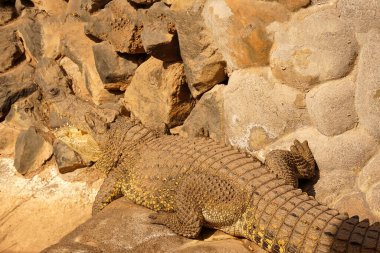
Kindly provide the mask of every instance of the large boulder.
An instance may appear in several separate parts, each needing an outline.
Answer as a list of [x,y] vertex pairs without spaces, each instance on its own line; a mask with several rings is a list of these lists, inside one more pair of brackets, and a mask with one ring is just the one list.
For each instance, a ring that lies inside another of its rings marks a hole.
[[126,0],[113,0],[103,9],[93,15],[85,27],[85,32],[90,35],[98,39],[107,41],[113,45],[117,52],[136,54],[134,53],[144,53],[144,50],[141,39],[141,34],[143,27],[142,23],[134,7]]
[[1,31],[0,32],[0,73],[2,73],[9,69],[19,62],[22,58],[21,58],[24,54],[24,48],[21,41],[16,34],[17,33],[13,30],[6,29]]
[[159,3],[156,3],[146,11],[140,11],[144,12],[142,16],[143,24],[144,27],[141,35],[142,39],[142,43],[146,52],[156,58],[166,62],[175,61],[181,60],[178,38],[174,22],[170,16],[170,8],[160,1]]
[[171,7],[178,35],[182,59],[184,64],[186,77],[189,87],[193,97],[198,97],[203,93],[209,90],[215,85],[223,82],[226,78],[225,68],[226,64],[213,39],[212,33],[206,26],[202,13],[204,6],[205,0],[192,0],[190,1],[174,1]]
[[290,87],[276,83],[270,73],[270,68],[250,68],[233,72],[224,91],[224,121],[223,119],[225,134],[228,142],[235,146],[253,151],[258,151],[281,136],[309,123],[308,117],[305,108],[300,105],[298,100],[302,99],[304,95],[299,91]]
[[340,18],[345,22],[354,27],[356,31],[361,33],[363,32],[367,32],[373,28],[380,28],[380,1],[374,0],[339,0],[337,4],[337,8],[340,14]]
[[348,78],[345,78],[334,81],[327,82],[311,90],[306,97],[307,108],[311,119],[319,131],[324,134],[330,136],[340,134],[356,126],[358,119],[355,107],[355,83]]
[[143,60],[141,57],[132,55],[125,55],[121,56],[115,51],[111,44],[105,41],[105,42],[95,44],[92,49],[94,55],[96,68],[103,83],[105,89],[124,89],[131,81],[136,69]]
[[141,120],[143,124],[151,128],[160,129],[166,124],[169,128],[182,124],[190,112],[194,105],[194,101],[190,93],[185,80],[184,69],[183,64],[179,62],[173,63],[165,63],[151,56],[148,60],[138,67],[130,85],[126,90],[124,100],[127,108],[136,116]]
[[359,125],[363,126],[371,135],[380,140],[380,132],[379,128],[380,122],[380,72],[378,67],[380,64],[380,32],[377,30],[373,30],[370,34],[367,43],[362,48],[358,65],[358,73],[356,81],[356,92],[355,103],[359,119]]
[[266,31],[266,26],[274,21],[281,22],[287,21],[289,17],[289,10],[282,5],[274,1],[257,1],[247,0],[239,1],[225,0],[221,1],[217,0],[207,0],[203,9],[202,17],[207,28],[211,31],[213,41],[214,41],[227,64],[227,68],[230,73],[234,70],[256,66],[268,65],[269,59],[269,53],[272,43]]
[[302,13],[296,16],[288,23],[286,27],[278,30],[275,34],[274,42],[270,57],[270,65],[275,76],[286,84],[297,88],[306,90],[316,83],[339,78],[344,76],[351,70],[357,54],[358,46],[353,32],[350,26],[339,18],[337,14],[332,10],[325,10],[311,13]]

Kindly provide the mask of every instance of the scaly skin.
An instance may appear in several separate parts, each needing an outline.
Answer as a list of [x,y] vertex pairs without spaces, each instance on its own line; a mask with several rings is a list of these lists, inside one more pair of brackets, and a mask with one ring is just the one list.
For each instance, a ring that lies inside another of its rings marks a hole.
[[203,226],[219,229],[233,235],[248,238],[270,252],[380,252],[380,225],[376,223],[369,227],[368,220],[360,222],[358,217],[350,217],[319,203],[312,197],[295,188],[298,178],[311,178],[314,174],[315,162],[307,143],[295,142],[290,151],[275,150],[269,153],[265,164],[252,157],[226,146],[205,138],[186,139],[176,136],[159,136],[150,132],[138,123],[123,119],[115,124],[108,144],[104,145],[105,153],[96,166],[109,173],[98,194],[93,207],[93,214],[97,213],[114,199],[124,196],[139,204],[159,212],[151,217],[153,223],[164,224],[178,234],[195,239]]

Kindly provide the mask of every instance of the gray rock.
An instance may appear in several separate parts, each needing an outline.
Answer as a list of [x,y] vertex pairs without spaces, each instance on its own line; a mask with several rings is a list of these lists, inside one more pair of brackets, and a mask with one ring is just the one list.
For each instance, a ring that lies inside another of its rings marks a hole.
[[325,83],[311,90],[306,97],[307,108],[312,121],[320,132],[328,136],[337,135],[355,127],[358,121],[358,118],[355,109],[355,83],[348,78],[347,78]]
[[337,8],[340,14],[340,18],[350,25],[354,27],[356,31],[362,33],[367,32],[373,28],[380,28],[380,1],[376,0],[339,0],[338,5],[337,3]]
[[174,22],[170,17],[170,9],[164,3],[160,2],[156,3],[146,11],[141,11],[144,12],[143,19],[142,17],[144,27],[141,35],[144,48],[146,52],[156,58],[166,62],[182,60],[180,55],[178,37],[174,23]]
[[351,70],[358,51],[358,45],[353,32],[350,26],[338,17],[338,16],[332,9],[310,13],[297,13],[290,23],[285,28],[281,29],[275,33],[275,38],[270,57],[270,65],[275,76],[286,84],[300,89],[307,90],[317,83],[343,77]]
[[22,65],[17,66],[14,70],[4,75],[0,76],[0,121],[5,117],[10,109],[12,104],[22,97],[25,97],[34,92],[37,88],[33,81],[34,68],[29,65],[25,64],[20,64]]
[[371,135],[380,140],[380,128],[379,130],[380,122],[380,73],[379,69],[380,63],[380,32],[377,30],[372,30],[370,34],[368,41],[362,48],[358,65],[358,73],[356,81],[356,92],[355,103],[359,119],[359,125],[363,126]]
[[36,131],[35,127],[30,127],[28,130],[21,133],[20,134],[17,139],[15,149],[15,154],[14,165],[18,172],[24,175],[27,173],[29,174],[38,172],[41,167],[51,156],[53,151],[52,146],[41,137]]
[[57,139],[56,139],[53,144],[53,151],[55,159],[60,173],[68,173],[80,168],[87,166],[86,162],[84,162],[79,154],[73,150],[63,142]]
[[202,17],[202,12],[205,0],[195,0],[193,1],[175,1],[171,7],[179,39],[181,55],[185,68],[185,72],[188,84],[193,97],[197,97],[209,90],[215,85],[223,82],[226,78],[225,68],[226,64],[223,58],[214,42],[210,31],[206,26]]
[[96,14],[93,15],[85,27],[85,33],[101,40],[105,40],[111,43],[118,52],[134,54],[137,53],[144,53],[144,50],[141,39],[141,34],[143,27],[142,23],[139,18],[135,9],[127,0],[114,0]]
[[101,42],[103,43],[98,43],[93,46],[93,50],[96,68],[98,72],[100,77],[103,82],[106,89],[119,89],[124,87],[130,83],[136,69],[139,65],[142,62],[143,58],[139,56],[129,55],[123,55],[123,57],[116,53],[111,45],[107,42]]
[[24,53],[24,48],[20,39],[16,36],[16,32],[12,30],[6,29],[8,30],[4,30],[0,31],[0,73],[2,73],[14,66],[18,62],[21,60]]
[[185,137],[191,137],[208,136],[213,139],[217,141],[224,141],[223,122],[223,103],[224,105],[223,95],[224,85],[216,85],[209,91],[203,94],[201,98],[197,103],[185,121],[184,124],[177,129],[173,129],[173,133],[176,132]]
[[26,53],[28,58],[30,58],[36,62],[37,62],[42,58],[43,52],[43,29],[41,24],[39,20],[34,18],[26,18],[26,21],[22,23],[22,24],[18,26],[18,30],[20,37],[21,37],[25,47]]

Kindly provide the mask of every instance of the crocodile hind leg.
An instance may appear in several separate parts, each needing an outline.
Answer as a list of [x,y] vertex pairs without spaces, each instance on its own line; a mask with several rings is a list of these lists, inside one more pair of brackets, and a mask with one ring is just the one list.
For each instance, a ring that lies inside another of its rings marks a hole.
[[298,179],[310,179],[314,177],[316,164],[314,158],[306,140],[302,144],[297,140],[295,140],[289,151],[281,150],[275,150],[270,152],[267,156],[265,163],[268,169],[281,178],[285,179],[287,183],[292,185],[297,188],[298,186]]
[[111,170],[108,175],[107,177],[104,181],[95,199],[92,209],[92,215],[94,215],[100,211],[107,205],[113,201],[123,196],[122,190],[123,184],[124,186],[124,181],[118,170]]

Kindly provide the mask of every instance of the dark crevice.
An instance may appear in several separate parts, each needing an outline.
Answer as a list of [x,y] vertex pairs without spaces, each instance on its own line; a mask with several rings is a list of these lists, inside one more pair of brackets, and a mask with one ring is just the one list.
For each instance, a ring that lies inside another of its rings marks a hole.
[[97,43],[99,43],[103,41],[103,40],[100,39],[96,37],[91,34],[87,33],[84,34],[91,40]]

